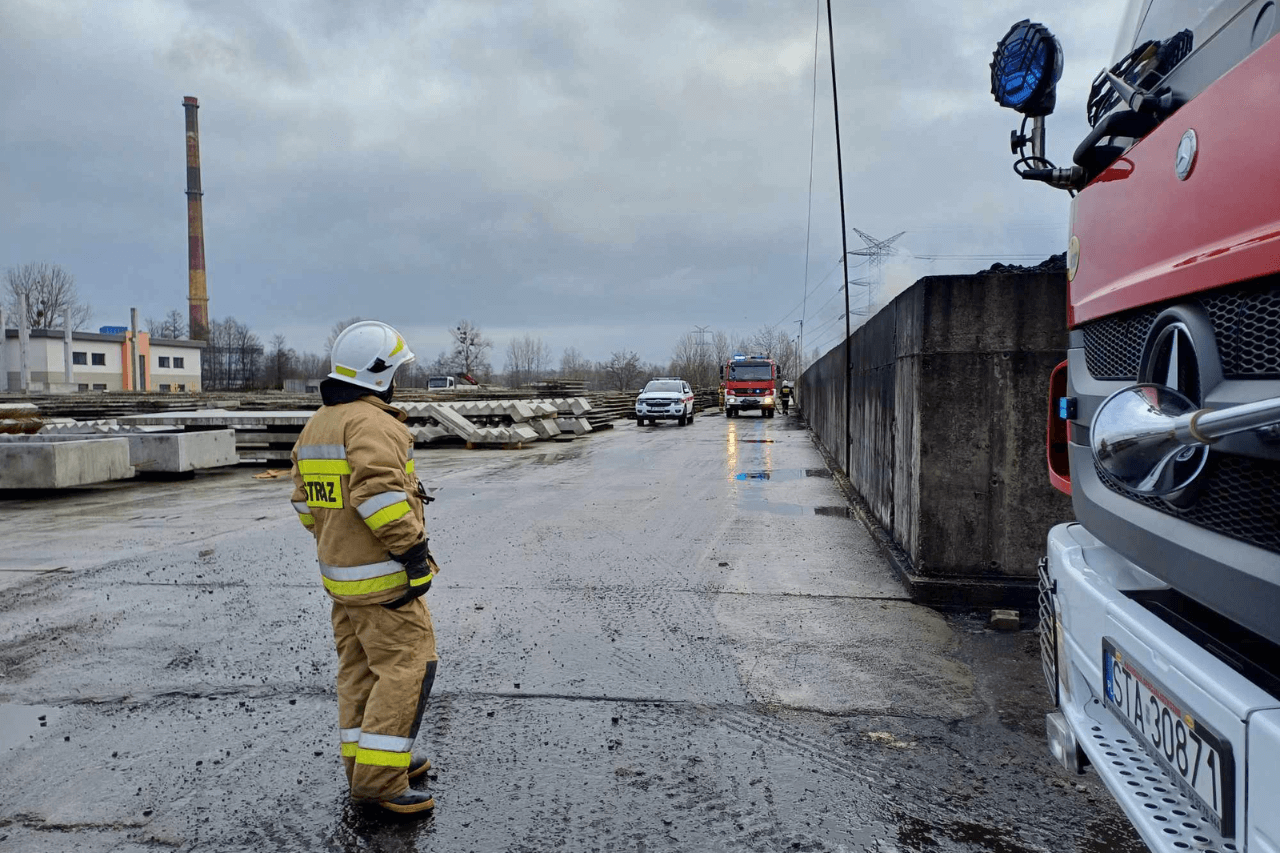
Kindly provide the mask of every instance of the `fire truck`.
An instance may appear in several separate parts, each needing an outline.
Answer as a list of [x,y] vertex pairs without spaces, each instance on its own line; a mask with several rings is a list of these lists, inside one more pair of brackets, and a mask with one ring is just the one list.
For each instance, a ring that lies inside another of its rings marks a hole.
[[990,68],[996,102],[1023,114],[1011,141],[1018,175],[1071,193],[1068,251],[1067,359],[1050,376],[1047,440],[1048,477],[1054,486],[1071,495],[1076,521],[1052,528],[1040,570],[1040,641],[1044,672],[1056,706],[1045,718],[1050,751],[1068,771],[1095,769],[1150,849],[1280,853],[1280,283],[1280,46],[1276,2],[1260,0],[1130,0],[1111,65],[1096,76],[1086,103],[1089,131],[1065,166],[1047,159],[1045,120],[1052,112],[1063,59],[1060,44],[1043,25],[1022,20],[999,43]]
[[776,382],[778,375],[778,365],[774,360],[763,355],[734,354],[720,370],[720,375],[724,385],[724,404],[726,417],[736,417],[743,411],[759,410],[762,417],[773,418],[775,412]]

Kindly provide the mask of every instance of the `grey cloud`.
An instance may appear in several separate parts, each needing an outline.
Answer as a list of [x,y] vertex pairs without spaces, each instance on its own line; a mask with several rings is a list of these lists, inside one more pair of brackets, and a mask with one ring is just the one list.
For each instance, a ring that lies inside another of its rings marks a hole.
[[[323,339],[333,318],[386,311],[423,332],[467,316],[484,328],[545,331],[554,350],[595,339],[594,357],[607,357],[609,337],[654,361],[665,358],[680,331],[696,323],[743,333],[779,320],[802,297],[808,189],[815,5],[735,0],[692,2],[384,2],[334,3],[86,4],[70,13],[33,3],[0,8],[0,74],[16,84],[0,92],[0,143],[10,167],[0,186],[16,203],[0,212],[0,266],[47,258],[72,268],[107,323],[135,304],[150,315],[183,305],[186,277],[181,96],[199,96],[210,292],[215,316],[234,315],[266,336],[278,330]],[[1017,181],[1009,169],[1008,130],[1017,123],[990,100],[986,64],[995,41],[1020,16],[1061,16],[1050,3],[917,3],[834,3],[849,221],[882,237],[906,229],[903,245],[918,254],[1059,252],[1066,219],[1066,196]],[[810,259],[811,286],[840,255],[825,21],[820,37]],[[1107,58],[1083,22],[1106,14],[1098,0],[1060,23],[1069,69],[1050,137],[1061,160],[1083,133],[1083,84]],[[903,261],[908,271],[962,271],[990,263]],[[838,312],[834,277],[811,298]]]

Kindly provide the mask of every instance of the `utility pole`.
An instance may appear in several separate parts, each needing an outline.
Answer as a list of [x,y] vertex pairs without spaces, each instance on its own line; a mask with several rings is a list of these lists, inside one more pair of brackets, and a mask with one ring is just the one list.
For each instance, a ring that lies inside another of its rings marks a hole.
[[25,293],[18,301],[19,364],[19,390],[25,393],[29,390],[30,373],[29,366],[29,337],[30,331],[27,301],[27,297]]
[[847,229],[845,219],[845,209],[837,90],[831,0],[827,0],[830,57],[833,92],[833,111],[834,111],[842,242],[842,261],[844,278],[845,320],[846,335],[844,345],[845,373],[845,399],[846,407],[845,470],[846,476],[852,479],[851,468],[852,449],[851,444],[851,380],[852,372],[850,339],[850,311],[848,269]]
[[696,335],[698,339],[698,375],[697,379],[704,385],[708,378],[703,374],[707,372],[707,361],[706,352],[707,342],[704,337],[709,333],[711,326],[695,326],[692,334]]
[[796,377],[798,378],[803,371],[804,365],[803,330],[804,318],[794,321],[799,324],[798,346],[799,348],[796,369]]

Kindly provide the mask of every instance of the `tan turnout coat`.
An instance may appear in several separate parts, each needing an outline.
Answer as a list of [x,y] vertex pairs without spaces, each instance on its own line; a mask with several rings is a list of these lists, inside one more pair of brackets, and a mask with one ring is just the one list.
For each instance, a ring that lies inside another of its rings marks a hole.
[[293,505],[303,525],[315,536],[323,584],[333,599],[342,604],[379,604],[397,599],[407,590],[408,580],[403,567],[390,556],[403,553],[425,538],[423,507],[414,470],[412,435],[403,423],[406,414],[370,395],[348,403],[320,408],[306,424],[292,452]]

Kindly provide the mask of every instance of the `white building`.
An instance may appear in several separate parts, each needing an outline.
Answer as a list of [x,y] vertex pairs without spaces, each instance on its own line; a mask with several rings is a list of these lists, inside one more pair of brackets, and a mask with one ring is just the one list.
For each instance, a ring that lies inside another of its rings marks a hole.
[[205,342],[185,340],[152,340],[147,332],[133,333],[126,327],[103,327],[98,333],[74,331],[68,335],[62,330],[32,329],[27,344],[27,382],[24,390],[22,375],[21,346],[18,330],[5,329],[0,348],[0,390],[42,392],[109,391],[148,391],[164,393],[197,392],[201,390],[201,358]]

